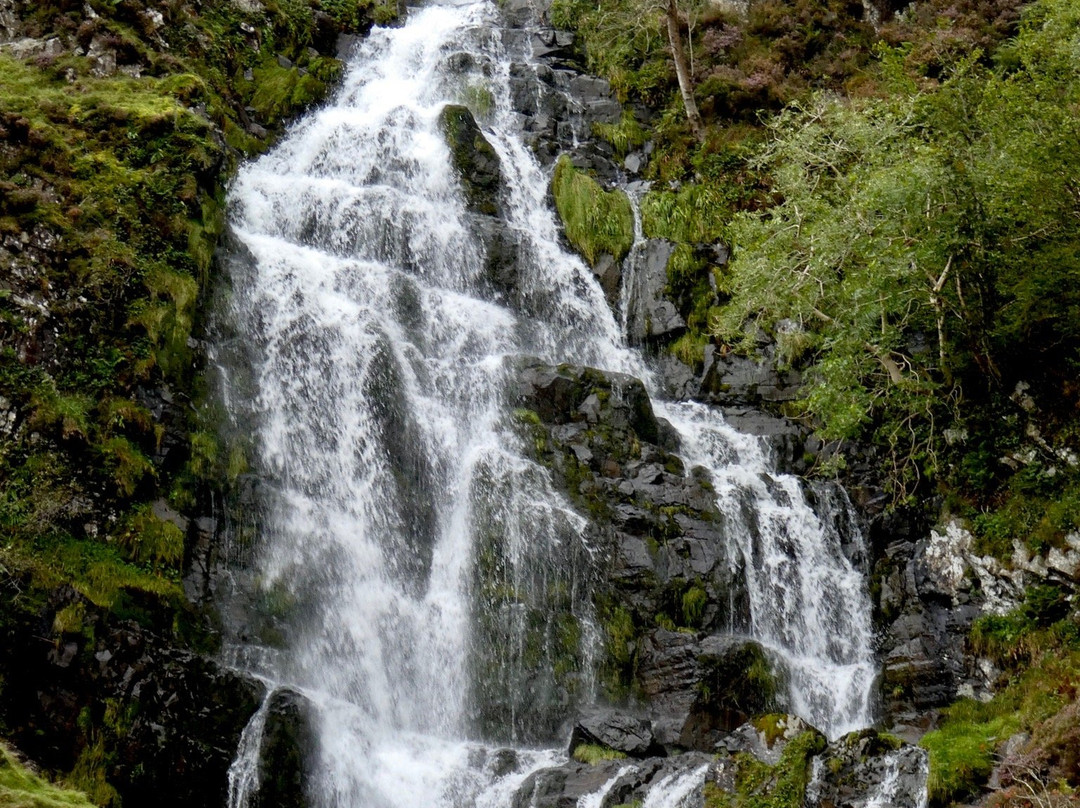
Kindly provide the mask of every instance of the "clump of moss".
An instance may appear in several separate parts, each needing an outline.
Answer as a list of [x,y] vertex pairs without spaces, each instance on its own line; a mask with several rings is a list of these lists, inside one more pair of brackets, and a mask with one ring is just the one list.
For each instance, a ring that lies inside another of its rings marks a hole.
[[593,124],[593,133],[598,137],[607,142],[614,148],[617,157],[624,157],[632,151],[644,145],[648,139],[648,132],[629,111],[624,111],[622,117],[618,123],[611,124],[597,123]]
[[49,782],[22,765],[9,748],[0,743],[0,803],[11,808],[94,808],[94,804],[85,793],[64,788]]
[[623,759],[627,757],[625,753],[618,751],[606,746],[597,744],[579,744],[573,751],[572,757],[576,761],[590,765],[595,765],[603,761]]
[[564,225],[566,236],[573,246],[591,265],[595,265],[602,254],[608,254],[620,261],[632,248],[634,237],[633,214],[629,200],[621,190],[605,191],[597,181],[574,167],[568,157],[564,155],[557,162],[552,181],[552,190],[557,211]]

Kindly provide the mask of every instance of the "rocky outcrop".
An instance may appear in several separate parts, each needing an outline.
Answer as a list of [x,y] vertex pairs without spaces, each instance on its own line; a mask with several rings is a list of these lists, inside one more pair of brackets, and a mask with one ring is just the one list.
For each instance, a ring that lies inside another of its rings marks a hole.
[[656,742],[670,749],[711,749],[719,736],[754,715],[773,708],[777,689],[767,660],[758,644],[730,635],[731,627],[748,625],[748,607],[737,558],[731,558],[708,477],[700,470],[686,470],[676,454],[677,438],[670,426],[656,417],[640,380],[578,366],[527,363],[520,370],[516,401],[526,414],[522,425],[538,448],[539,457],[582,512],[591,515],[590,542],[604,549],[595,598],[606,633],[605,685],[610,698],[639,704],[639,714],[650,720]]
[[637,247],[626,260],[628,267],[625,271],[627,281],[624,288],[627,325],[627,336],[631,344],[641,345],[658,340],[669,340],[685,331],[686,323],[666,294],[668,280],[667,269],[674,247],[670,242],[660,239],[649,239]]
[[3,721],[11,738],[36,762],[51,769],[69,771],[78,763],[84,776],[115,789],[126,804],[173,806],[225,804],[227,776],[242,730],[261,699],[263,686],[188,650],[170,634],[172,615],[151,601],[128,600],[127,611],[141,620],[121,619],[65,588],[54,593],[35,619],[15,620],[10,613],[4,625],[0,671],[4,681]]
[[599,745],[630,757],[645,758],[656,754],[662,751],[657,746],[650,722],[613,710],[593,709],[579,719],[572,732],[568,751],[572,755],[579,745]]
[[440,125],[450,149],[452,164],[462,183],[468,207],[475,212],[487,215],[498,215],[501,209],[502,171],[498,155],[483,135],[469,109],[460,105],[447,105],[440,114]]

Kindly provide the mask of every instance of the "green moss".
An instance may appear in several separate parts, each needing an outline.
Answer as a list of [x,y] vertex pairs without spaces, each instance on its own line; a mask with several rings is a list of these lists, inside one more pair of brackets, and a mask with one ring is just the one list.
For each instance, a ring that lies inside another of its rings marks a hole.
[[681,601],[683,625],[692,628],[700,628],[703,619],[705,608],[708,602],[708,595],[702,586],[694,585],[682,595]]
[[617,156],[622,158],[632,151],[644,145],[648,139],[648,131],[641,125],[630,111],[624,111],[621,120],[615,124],[609,124],[597,123],[593,124],[593,134],[612,145]]
[[704,791],[704,808],[798,808],[802,805],[810,775],[810,762],[813,756],[822,752],[827,744],[825,737],[814,731],[805,731],[788,742],[775,766],[768,765],[745,753],[736,754],[736,789],[733,794],[710,782],[706,784]]
[[310,73],[302,74],[297,67],[284,68],[275,61],[269,61],[253,70],[255,88],[251,98],[251,104],[262,120],[271,121],[279,119],[291,110],[304,107],[324,98],[327,90],[326,84]]
[[51,783],[24,767],[6,746],[0,744],[0,804],[13,808],[94,808],[94,804],[84,792],[66,789]]
[[998,746],[1019,729],[1019,723],[1013,715],[992,715],[993,709],[973,701],[962,701],[949,708],[944,726],[925,735],[919,744],[928,750],[930,758],[930,772],[928,780],[928,792],[934,804],[945,805],[974,793],[979,785],[988,777],[995,763],[995,752]]
[[182,559],[184,546],[184,533],[176,524],[160,518],[153,512],[150,506],[144,506],[137,510],[128,518],[125,528],[117,536],[117,543],[124,548],[129,559],[138,564],[147,564],[171,566],[178,565]]
[[87,794],[94,805],[104,808],[111,808],[120,804],[119,795],[114,787],[107,781],[106,774],[108,766],[112,757],[106,748],[104,740],[100,734],[93,733],[97,735],[95,740],[83,748],[78,757],[70,778],[72,783]]
[[594,744],[579,744],[573,751],[572,758],[579,762],[594,765],[603,761],[624,759],[627,757],[625,753],[617,751],[606,746]]
[[552,189],[558,213],[564,225],[566,236],[573,246],[591,265],[595,265],[601,254],[609,254],[619,261],[628,253],[633,243],[634,235],[633,215],[629,200],[621,190],[605,191],[597,181],[575,168],[564,154],[557,162],[552,182]]

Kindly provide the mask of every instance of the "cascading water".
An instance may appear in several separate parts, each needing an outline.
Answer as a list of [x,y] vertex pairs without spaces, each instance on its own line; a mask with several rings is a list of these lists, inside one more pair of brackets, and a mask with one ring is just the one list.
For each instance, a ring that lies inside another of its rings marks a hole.
[[843,532],[857,533],[846,498],[835,487],[818,487],[816,509],[809,506],[800,482],[792,476],[771,473],[769,460],[759,439],[735,431],[715,411],[698,403],[662,404],[656,409],[680,429],[686,460],[710,469],[724,523],[724,534],[743,559],[746,585],[750,600],[751,634],[768,650],[786,676],[789,709],[833,738],[872,724],[871,686],[877,670],[873,656],[869,597],[864,577],[843,553]]
[[[245,389],[228,395],[234,420],[254,435],[262,517],[256,571],[259,596],[273,604],[285,628],[277,650],[242,649],[236,656],[269,680],[301,692],[314,707],[318,743],[314,802],[320,806],[499,806],[531,769],[553,762],[554,752],[519,752],[516,767],[489,766],[472,736],[506,743],[549,739],[569,702],[592,697],[592,660],[599,642],[589,600],[590,551],[581,537],[584,521],[552,489],[548,473],[530,459],[506,402],[513,358],[526,355],[626,372],[652,382],[641,358],[623,345],[620,329],[586,267],[560,247],[543,174],[517,133],[494,4],[480,2],[419,9],[398,29],[374,29],[355,56],[334,102],[303,120],[273,152],[244,168],[231,192],[232,225],[240,247],[232,260],[229,321],[245,338]],[[788,670],[793,707],[832,734],[868,722],[868,606],[857,574],[837,551],[834,533],[808,508],[795,479],[770,475],[761,449],[700,406],[670,405],[657,407],[681,432],[690,461],[708,466],[748,567],[754,631]],[[485,280],[486,257],[441,130],[440,112],[479,87],[491,95],[488,136],[502,161],[505,220],[516,240],[517,292],[511,305],[500,303]],[[251,756],[258,752],[256,717],[233,772],[232,805],[240,808],[251,788]],[[677,805],[658,791],[655,805]]]

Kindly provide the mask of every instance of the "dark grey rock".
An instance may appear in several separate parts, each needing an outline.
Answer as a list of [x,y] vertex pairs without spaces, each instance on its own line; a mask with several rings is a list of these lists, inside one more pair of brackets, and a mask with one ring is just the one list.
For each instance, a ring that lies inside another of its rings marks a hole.
[[580,744],[592,744],[604,746],[631,757],[642,758],[657,754],[659,750],[654,738],[650,722],[615,710],[599,708],[579,719],[573,730],[569,746],[570,755]]
[[260,746],[257,789],[250,799],[250,808],[305,808],[309,805],[310,769],[308,758],[315,748],[316,738],[312,725],[313,713],[311,704],[297,691],[282,687],[270,695],[270,702]]
[[471,210],[482,214],[496,216],[501,212],[502,174],[499,156],[483,135],[469,109],[460,105],[447,105],[440,114],[440,125],[451,151],[451,160],[462,184],[468,206]]
[[639,345],[656,338],[670,339],[685,330],[686,323],[666,295],[668,262],[675,247],[667,240],[652,239],[635,249],[626,260],[626,281],[625,286],[627,318],[627,335],[630,342]]

